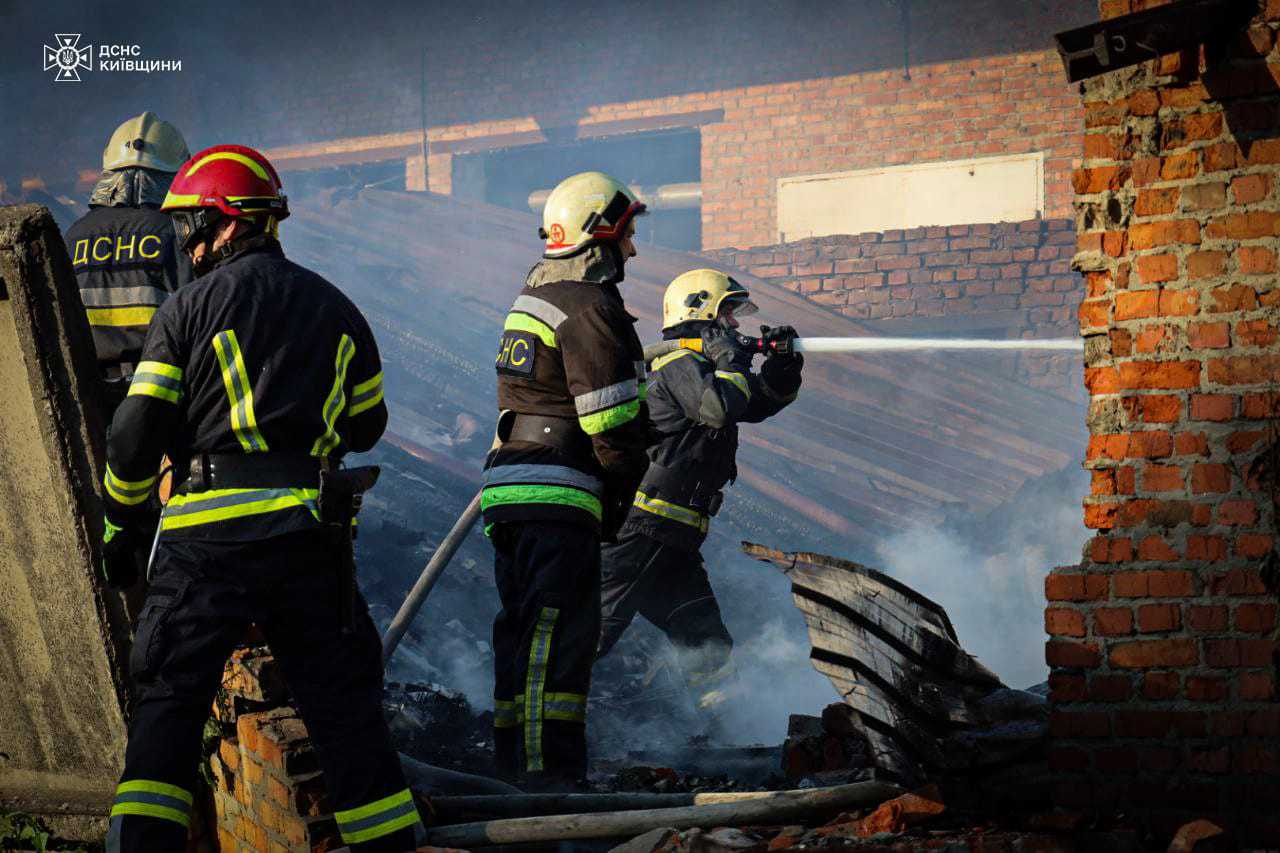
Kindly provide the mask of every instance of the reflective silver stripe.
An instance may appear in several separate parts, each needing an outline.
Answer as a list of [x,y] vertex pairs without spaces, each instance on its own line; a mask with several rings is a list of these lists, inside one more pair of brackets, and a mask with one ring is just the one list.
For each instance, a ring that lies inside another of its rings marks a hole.
[[618,383],[577,396],[574,399],[576,409],[579,415],[583,415],[620,404],[636,398],[640,392],[637,379],[629,379]]
[[85,288],[80,290],[82,301],[86,308],[101,308],[127,306],[157,306],[163,303],[168,296],[167,292],[158,288],[145,286],[105,288]]
[[[163,514],[166,518],[232,506],[293,496],[297,497],[294,490],[286,488],[258,489],[230,495],[223,495],[203,500],[198,500],[198,494],[191,496],[190,501],[176,506],[172,501],[165,507]],[[303,497],[299,497],[299,502],[314,512],[316,508],[316,501]]]
[[535,464],[512,464],[491,467],[485,471],[484,482],[485,486],[494,486],[508,484],[544,484],[567,485],[587,490],[598,496],[603,493],[603,482],[597,477],[566,466]]
[[520,295],[514,302],[511,310],[520,311],[526,313],[540,320],[552,328],[553,330],[566,320],[568,315],[563,311],[545,300],[528,295]]

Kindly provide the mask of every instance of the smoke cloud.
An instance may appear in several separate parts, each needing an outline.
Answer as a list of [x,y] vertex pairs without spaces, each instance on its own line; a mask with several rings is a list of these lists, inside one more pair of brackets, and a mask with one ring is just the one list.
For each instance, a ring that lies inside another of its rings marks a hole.
[[1049,673],[1044,658],[1044,579],[1053,566],[1078,562],[1081,545],[1088,537],[1075,496],[1084,492],[1088,475],[1082,470],[1068,470],[1022,491],[981,523],[941,529],[917,526],[885,539],[876,548],[881,569],[946,607],[962,646],[1013,687],[1024,688],[1043,682]]

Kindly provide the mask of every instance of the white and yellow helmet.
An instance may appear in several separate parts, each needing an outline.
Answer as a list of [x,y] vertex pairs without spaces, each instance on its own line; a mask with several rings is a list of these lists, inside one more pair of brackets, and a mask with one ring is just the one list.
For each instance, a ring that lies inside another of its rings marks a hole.
[[190,157],[184,137],[173,125],[158,118],[155,114],[148,111],[125,121],[116,129],[103,153],[103,171],[110,171],[133,167],[142,167],[175,174]]
[[628,223],[636,216],[645,213],[646,207],[626,185],[606,173],[594,171],[576,174],[561,181],[549,195],[543,210],[543,224],[538,233],[545,241],[544,258],[567,257],[596,242],[618,242],[625,234]]
[[717,270],[702,268],[683,273],[670,283],[665,292],[663,302],[663,329],[667,330],[686,322],[697,321],[714,321],[725,304],[732,304],[736,315],[743,316],[756,312],[757,307],[749,298],[749,291],[735,279]]

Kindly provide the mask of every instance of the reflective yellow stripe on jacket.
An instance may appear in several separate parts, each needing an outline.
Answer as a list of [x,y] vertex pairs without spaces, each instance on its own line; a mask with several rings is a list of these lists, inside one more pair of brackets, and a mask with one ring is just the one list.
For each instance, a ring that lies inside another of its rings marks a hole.
[[157,480],[157,476],[152,476],[139,481],[131,481],[123,480],[114,473],[108,463],[104,483],[105,490],[111,499],[125,506],[134,506],[142,503],[147,500]]
[[161,531],[168,531],[228,520],[299,508],[306,509],[318,522],[319,516],[316,504],[319,490],[290,488],[240,489],[219,489],[185,495],[174,495],[166,506],[161,519]]
[[265,439],[258,428],[254,406],[253,388],[243,358],[235,330],[225,330],[214,336],[213,344],[221,369],[230,407],[230,420],[232,428],[245,452],[260,452],[269,450]]
[[637,491],[633,504],[636,507],[664,518],[694,527],[705,533],[709,528],[709,521],[708,517],[690,508],[669,502],[656,497],[652,498],[642,492]]
[[372,408],[384,399],[383,378],[383,373],[379,372],[372,378],[354,386],[349,406],[348,416],[354,417]]
[[148,396],[172,403],[179,403],[183,394],[182,380],[184,371],[177,366],[157,361],[144,361],[138,364],[127,392],[128,396]]
[[335,381],[322,409],[322,419],[326,428],[324,434],[317,438],[311,450],[311,456],[327,456],[339,445],[340,437],[336,430],[336,421],[346,406],[345,387],[347,370],[355,351],[354,343],[348,335],[343,334],[340,339],[335,360]]

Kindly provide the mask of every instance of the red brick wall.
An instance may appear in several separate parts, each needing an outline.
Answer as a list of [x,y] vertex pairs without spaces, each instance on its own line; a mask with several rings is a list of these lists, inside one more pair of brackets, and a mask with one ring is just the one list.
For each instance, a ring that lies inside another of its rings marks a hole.
[[[867,322],[883,334],[963,336],[967,334],[1008,338],[1067,337],[1074,333],[1076,308],[1081,294],[1081,278],[1069,268],[1076,240],[1073,220],[1055,219],[1010,223],[921,228],[848,236],[834,236],[742,250],[727,249],[707,253],[715,260],[791,289],[834,311]],[[1035,353],[996,358],[1014,375],[1036,386],[1057,391],[1074,399],[1081,395],[1079,355]]]
[[[907,81],[901,68],[807,80],[721,89],[670,97],[647,98],[590,106],[583,117],[592,122],[643,118],[723,108],[724,121],[702,127],[703,248],[763,246],[776,241],[776,187],[778,178],[904,164],[1045,151],[1045,212],[1048,217],[1067,217],[1071,208],[1070,172],[1080,156],[1078,96],[1068,83],[1054,49],[934,63],[913,69]],[[527,131],[537,128],[533,118],[433,127],[429,136],[440,141]],[[1053,24],[1045,21],[1044,39],[1048,42]]]
[[1067,84],[1055,52],[1043,51],[944,63],[916,69],[908,82],[898,70],[776,87],[773,91],[724,93],[726,122],[706,129],[703,139],[703,230],[705,247],[762,245],[776,240],[776,182],[786,176],[1000,154],[1045,151],[1046,216],[1059,217],[1069,213],[1068,174],[1079,153],[1075,107],[1076,95]]
[[[1093,473],[1092,495],[1085,500],[1085,522],[1096,531],[1081,566],[1055,570],[1047,580],[1053,747],[1060,805],[1139,811],[1165,830],[1192,815],[1218,815],[1253,843],[1271,847],[1280,836],[1278,768],[1280,708],[1275,702],[1276,596],[1264,582],[1263,565],[1275,559],[1276,471],[1277,418],[1280,414],[1280,348],[1277,344],[1276,248],[1280,229],[1280,95],[1280,55],[1275,48],[1280,2],[1269,0],[1264,18],[1231,46],[1228,58],[1206,72],[1194,52],[1096,78],[1084,86],[1087,160],[1074,177],[1080,226],[1077,265],[1087,280],[1079,321],[1086,340],[1086,383],[1091,396],[1087,466]],[[1129,12],[1128,0],[1103,0],[1103,12],[1112,16]]]

